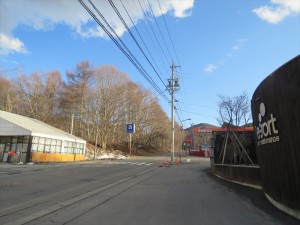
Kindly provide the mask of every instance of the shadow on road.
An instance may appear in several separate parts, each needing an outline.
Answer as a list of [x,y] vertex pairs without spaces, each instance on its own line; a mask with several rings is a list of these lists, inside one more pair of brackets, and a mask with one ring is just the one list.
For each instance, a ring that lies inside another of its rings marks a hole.
[[205,169],[205,172],[208,178],[212,179],[221,185],[225,186],[227,187],[229,192],[234,192],[242,198],[246,198],[248,201],[252,202],[252,204],[264,212],[269,215],[271,215],[278,221],[285,225],[299,225],[300,221],[293,217],[285,213],[278,209],[269,202],[265,196],[263,191],[234,183],[232,182],[227,181],[217,177],[212,174],[210,169]]

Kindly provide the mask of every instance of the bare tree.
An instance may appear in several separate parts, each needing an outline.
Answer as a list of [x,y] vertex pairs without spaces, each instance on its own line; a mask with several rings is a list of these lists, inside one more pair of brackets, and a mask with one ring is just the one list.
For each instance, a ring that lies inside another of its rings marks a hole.
[[51,71],[53,72],[45,73],[41,72],[37,73],[33,73],[29,76],[19,76],[16,87],[16,92],[18,93],[19,101],[19,107],[20,109],[18,113],[34,118],[38,119],[49,124],[53,123],[54,115],[58,108],[58,104],[57,104],[61,94],[61,90],[63,81],[62,80],[59,71]]
[[[70,126],[70,132],[81,137],[86,138],[86,134],[84,125],[90,125],[87,121],[87,110],[89,102],[89,92],[91,84],[91,80],[94,74],[94,69],[92,65],[87,61],[82,61],[84,62],[79,63],[76,68],[74,72],[67,71],[66,75],[68,80],[66,85],[64,89],[64,94],[62,98],[61,104],[65,114],[66,120]],[[72,131],[74,126],[74,132]]]
[[44,122],[48,123],[56,127],[60,127],[60,124],[61,120],[59,120],[60,108],[59,110],[60,104],[59,106],[60,98],[61,98],[64,85],[64,81],[62,80],[61,75],[59,71],[52,71],[48,72],[46,76],[47,76],[44,86],[44,101],[46,104],[46,109]]
[[13,91],[13,87],[12,83],[8,80],[4,78],[0,77],[0,97],[1,95],[0,102],[0,110],[9,111],[7,112],[12,112],[13,108],[13,103],[15,94]]
[[[76,68],[73,72],[67,72],[65,82],[58,71],[53,71],[46,73],[41,71],[33,73],[29,75],[21,75],[16,79],[10,80],[0,77],[0,109],[11,112],[38,119],[58,128],[67,131],[71,132],[72,117],[74,122],[74,130],[73,134],[85,139],[89,142],[99,143],[102,148],[106,148],[110,144],[120,143],[124,144],[128,142],[128,136],[125,129],[126,123],[134,123],[136,126],[136,132],[133,136],[132,141],[153,147],[157,149],[168,149],[170,141],[170,121],[166,114],[162,109],[152,91],[130,81],[128,75],[111,66],[101,66],[94,68],[89,62],[85,61],[78,64]],[[175,137],[181,139],[180,134]],[[178,141],[179,145],[182,141]]]
[[[228,128],[235,126],[247,125],[251,117],[250,110],[250,106],[247,94],[244,91],[241,95],[232,97],[220,95],[219,96],[220,99],[218,103],[218,108],[219,116],[218,120],[220,124],[224,126],[224,125]],[[223,154],[223,160],[222,162],[223,164],[226,157],[228,162],[236,164],[241,163],[242,159],[245,162],[251,161],[249,162],[253,163],[249,157],[248,153],[244,148],[250,141],[246,138],[245,134],[237,136],[232,129],[228,129],[226,133],[226,137],[224,140],[223,145],[224,149]],[[226,141],[231,140],[228,142]]]
[[95,70],[92,104],[90,108],[93,115],[95,127],[95,137],[96,141],[100,138],[102,148],[106,148],[110,135],[112,134],[116,124],[118,124],[121,118],[122,111],[124,103],[123,95],[126,85],[129,80],[128,76],[114,67],[110,66],[98,66]]
[[218,111],[219,115],[218,119],[217,119],[220,124],[221,125],[225,123],[227,123],[236,126],[242,126],[242,122],[245,126],[249,121],[251,119],[250,108],[249,100],[248,96],[246,92],[243,92],[241,95],[232,97],[219,94]]
[[236,126],[245,125],[250,121],[251,117],[250,104],[248,96],[246,92],[244,92],[240,95],[235,97],[234,100],[234,112],[235,124]]

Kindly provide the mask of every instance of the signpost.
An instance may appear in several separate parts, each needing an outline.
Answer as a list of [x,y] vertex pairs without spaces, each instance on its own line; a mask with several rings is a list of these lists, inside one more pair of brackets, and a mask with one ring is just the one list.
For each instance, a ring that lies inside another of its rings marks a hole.
[[135,124],[127,124],[126,126],[126,130],[128,134],[129,132],[129,154],[131,157],[131,145],[132,133],[135,133]]

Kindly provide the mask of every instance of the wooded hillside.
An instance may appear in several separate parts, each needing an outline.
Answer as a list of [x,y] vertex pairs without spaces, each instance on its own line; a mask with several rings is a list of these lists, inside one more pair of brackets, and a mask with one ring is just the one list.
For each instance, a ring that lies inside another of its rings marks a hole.
[[[159,104],[157,99],[151,91],[131,81],[128,75],[119,70],[113,66],[103,65],[94,68],[87,60],[77,65],[74,71],[67,71],[64,80],[59,71],[41,72],[36,72],[29,75],[20,75],[8,80],[4,75],[0,76],[0,110],[6,111],[37,119],[82,138],[105,149],[110,145],[123,144],[127,144],[129,139],[126,130],[126,124],[133,123],[136,125],[136,132],[132,138],[133,144],[137,143],[146,148],[154,148],[158,150],[166,150],[170,148],[170,120]],[[176,124],[176,136],[175,149],[181,149],[181,147],[183,133]]]

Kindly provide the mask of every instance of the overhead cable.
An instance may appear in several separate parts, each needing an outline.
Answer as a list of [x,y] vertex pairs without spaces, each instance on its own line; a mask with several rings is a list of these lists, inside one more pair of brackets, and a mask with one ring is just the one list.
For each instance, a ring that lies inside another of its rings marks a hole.
[[[123,3],[122,0],[120,0],[121,3],[123,7],[127,14],[127,15],[131,21],[132,25],[137,33],[139,37],[147,51],[156,67],[162,77],[162,74],[156,62],[156,61],[150,51],[138,29],[135,25],[132,19],[132,18],[129,13],[127,9]],[[135,5],[135,2],[134,3]]]
[[165,58],[168,63],[169,64],[170,64],[172,63],[167,61],[169,61],[167,56],[161,45],[155,32],[147,16],[147,14],[144,9],[140,2],[140,0],[138,0],[140,6],[143,12],[147,22],[149,26],[150,27],[153,34],[159,47],[160,52],[162,52]]
[[122,41],[114,30],[109,24],[104,17],[97,8],[92,2],[91,0],[87,0],[90,4],[105,23],[107,27],[111,30],[117,38],[117,40],[104,25],[92,11],[83,1],[84,0],[78,0],[81,4],[93,18],[97,23],[105,32],[117,46],[136,68],[152,86],[167,102],[169,101],[168,97],[165,94],[158,86],[154,81],[152,78],[145,70],[138,61],[133,55],[128,48]]
[[[108,0],[110,4],[116,13],[123,24],[126,28],[132,38],[148,62],[152,68],[155,72],[158,77],[163,84],[165,87],[166,85],[159,74],[158,74],[157,70],[156,70],[151,62],[143,50],[133,34],[125,21],[119,11],[116,7],[112,0]],[[122,4],[124,7],[123,3]]]
[[180,63],[177,53],[175,49],[174,44],[171,37],[167,24],[165,20],[164,13],[163,15],[162,9],[160,3],[160,2],[161,1],[157,0],[158,2],[158,3],[161,13],[166,29],[171,43],[172,45],[173,50],[175,54],[177,60],[180,66]]
[[167,45],[161,30],[156,18],[154,15],[154,13],[152,9],[152,7],[149,1],[150,0],[147,0],[152,16],[153,17],[157,27],[162,39],[168,53],[171,59],[171,63],[172,62],[174,61]]

